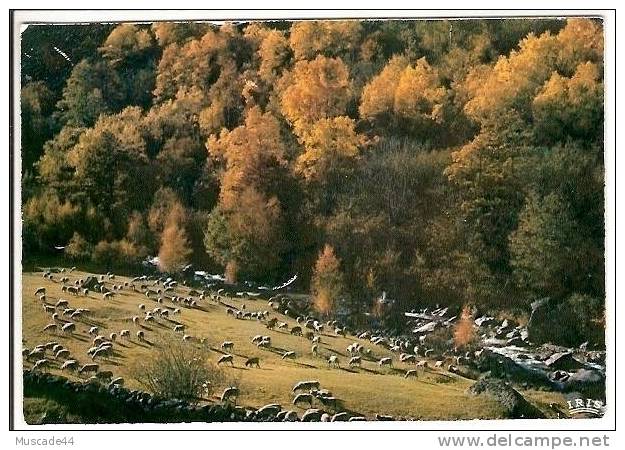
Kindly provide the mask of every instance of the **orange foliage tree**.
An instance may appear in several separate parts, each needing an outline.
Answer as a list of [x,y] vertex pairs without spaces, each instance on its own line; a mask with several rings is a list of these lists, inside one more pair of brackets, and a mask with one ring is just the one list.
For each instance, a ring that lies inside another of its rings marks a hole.
[[476,338],[475,329],[471,312],[469,307],[465,305],[463,308],[460,319],[454,329],[454,343],[459,349],[467,346],[474,342]]
[[158,256],[159,258],[159,270],[167,272],[175,272],[179,271],[188,263],[191,252],[188,237],[183,225],[184,215],[185,215],[184,208],[179,204],[175,204],[170,212],[161,237],[161,243]]
[[333,309],[336,302],[344,294],[345,288],[344,280],[342,272],[340,268],[340,260],[336,257],[333,247],[326,243],[323,250],[320,254],[316,262],[312,279],[312,294],[315,309],[322,314],[329,314]]

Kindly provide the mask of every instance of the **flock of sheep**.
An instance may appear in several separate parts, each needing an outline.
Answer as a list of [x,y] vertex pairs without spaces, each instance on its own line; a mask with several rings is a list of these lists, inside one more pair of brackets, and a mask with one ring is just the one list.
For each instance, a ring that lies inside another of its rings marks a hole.
[[[91,376],[86,380],[122,385],[125,381],[108,370],[100,370],[98,362],[115,356],[120,342],[150,343],[147,324],[154,323],[170,329],[184,341],[205,343],[206,339],[187,334],[185,324],[173,318],[187,308],[200,309],[207,303],[223,307],[227,315],[236,320],[254,320],[263,324],[268,331],[287,333],[310,342],[310,356],[324,359],[330,369],[341,369],[340,353],[325,345],[325,338],[354,336],[371,344],[367,347],[356,340],[346,348],[347,367],[352,370],[362,367],[364,360],[399,372],[406,378],[418,377],[418,370],[427,371],[431,367],[457,374],[463,356],[442,355],[433,363],[434,352],[421,341],[416,343],[367,331],[351,331],[334,320],[322,321],[313,315],[300,312],[298,306],[285,297],[273,297],[267,302],[268,310],[250,311],[244,302],[238,308],[225,302],[224,290],[210,291],[192,289],[165,278],[142,276],[118,283],[114,274],[100,275],[96,282],[82,277],[71,281],[70,274],[76,268],[60,269],[60,273],[43,272],[44,278],[61,284],[61,291],[75,297],[100,297],[101,301],[108,302],[124,292],[139,293],[145,297],[144,302],[137,305],[137,314],[127,318],[129,327],[104,334],[90,319],[92,312],[86,308],[74,308],[69,300],[49,297],[45,287],[37,288],[34,293],[42,305],[42,309],[49,317],[49,323],[43,327],[43,332],[69,337],[87,335],[92,343],[83,355],[72,355],[70,350],[53,340],[22,351],[25,358],[33,363],[33,369],[40,370],[57,367],[64,371],[72,371],[81,376]],[[277,404],[267,405],[255,412],[260,417],[274,415],[278,420],[327,421],[366,420],[361,416],[345,411],[343,401],[333,395],[316,381],[301,381],[294,386],[292,405],[299,407],[305,404],[308,408],[299,419],[295,410],[284,410]],[[267,333],[250,336],[250,341],[259,349],[276,353],[284,360],[295,360],[302,356],[297,351],[272,346],[272,336]],[[217,360],[218,365],[235,365],[234,340],[225,340],[220,345],[221,356]],[[222,402],[236,402],[240,393],[238,387],[232,386],[225,389],[220,398]],[[261,356],[245,357],[244,366],[248,368],[261,368]],[[407,369],[394,369],[397,362],[401,363]],[[383,356],[382,347],[385,351],[398,356]],[[456,364],[445,364],[453,357]],[[295,323],[289,326],[288,319],[294,319]],[[332,411],[332,416],[324,410]]]

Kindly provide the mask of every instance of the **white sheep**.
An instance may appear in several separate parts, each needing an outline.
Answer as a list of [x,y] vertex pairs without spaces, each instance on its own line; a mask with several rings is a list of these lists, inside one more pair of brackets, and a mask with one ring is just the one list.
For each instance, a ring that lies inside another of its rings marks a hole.
[[328,366],[335,367],[340,367],[340,363],[339,358],[335,355],[331,355],[328,359]]
[[381,358],[378,362],[378,363],[380,366],[381,367],[386,366],[384,365],[391,367],[393,366],[392,361],[393,360],[389,357],[384,357],[386,358]]
[[349,365],[350,367],[354,367],[355,366],[360,367],[362,362],[362,360],[360,356],[355,356],[351,358],[350,357]]
[[221,344],[221,348],[227,351],[232,351],[234,348],[234,342],[230,341],[225,341]]

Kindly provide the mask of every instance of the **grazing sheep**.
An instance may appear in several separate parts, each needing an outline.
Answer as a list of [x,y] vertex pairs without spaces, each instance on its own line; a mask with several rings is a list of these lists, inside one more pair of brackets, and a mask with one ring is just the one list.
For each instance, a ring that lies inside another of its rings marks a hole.
[[296,357],[296,353],[293,351],[287,351],[282,355],[282,359],[295,359]]
[[318,346],[317,344],[313,344],[311,348],[311,351],[313,355],[318,356]]
[[428,368],[428,362],[424,360],[420,361],[419,360],[416,364],[417,367],[426,368]]
[[136,334],[139,341],[144,341],[145,339],[145,334],[142,330],[138,330]]
[[336,335],[345,336],[345,332],[344,329],[340,328],[336,327],[338,328],[335,328],[335,333]]
[[62,358],[66,358],[70,356],[70,351],[67,349],[59,349],[55,354],[55,358],[58,359]]
[[61,369],[62,370],[68,370],[75,371],[78,367],[78,361],[74,360],[67,360],[62,364]]
[[94,361],[96,357],[104,356],[108,356],[112,347],[105,346],[103,347],[98,348],[92,353],[91,357]]
[[179,325],[175,325],[173,329],[174,332],[184,332],[185,326],[181,324],[177,324]]
[[34,295],[36,296],[43,295],[41,294],[45,295],[46,291],[46,288],[44,287],[40,287],[35,291]]
[[81,374],[91,372],[98,372],[99,370],[99,365],[94,363],[87,363],[89,364],[85,364],[79,368],[78,372]]
[[340,369],[340,362],[337,356],[336,355],[332,355],[328,358],[327,363],[328,361],[328,366],[335,367],[339,367]]
[[259,362],[259,358],[257,357],[251,357],[250,359],[249,357],[245,363],[246,368],[247,367],[251,367],[254,366],[258,368],[260,368]]
[[57,344],[52,347],[52,352],[55,353],[64,348],[62,345],[58,344]]
[[124,329],[120,331],[120,337],[129,338],[130,336],[130,330],[126,329]]
[[319,409],[315,409],[311,408],[311,409],[306,410],[302,416],[302,422],[313,422],[320,421],[322,413]]
[[408,370],[407,370],[404,376],[404,378],[415,377],[415,378],[418,377],[418,374],[416,369],[410,369]]
[[65,324],[62,326],[62,332],[67,333],[71,335],[76,330],[76,326],[74,323],[70,322]]
[[439,360],[435,363],[434,367],[439,368],[443,366],[444,362],[443,360]]
[[222,350],[231,351],[234,349],[234,342],[230,341],[224,341],[221,345]]
[[185,334],[184,336],[183,334],[182,340],[185,341],[189,341],[193,340],[193,337],[190,335]]
[[260,342],[257,343],[257,347],[262,348],[270,347],[271,345],[271,341],[272,340],[263,338]]
[[301,336],[302,334],[302,329],[300,326],[296,326],[292,328],[290,332],[291,335],[296,335]]
[[312,340],[313,343],[316,344],[320,344],[321,342],[321,336],[315,336]]
[[299,403],[308,403],[310,409],[313,405],[313,398],[312,394],[307,393],[303,393],[301,394],[297,394],[294,399],[292,403],[294,404],[292,405],[297,405]]
[[386,357],[379,360],[378,363],[380,366],[381,367],[386,366],[393,367],[392,360],[390,357]]
[[264,339],[262,335],[257,335],[253,337],[251,341],[252,343],[256,344]]
[[381,421],[393,421],[395,420],[393,416],[386,415],[376,414],[376,420]]
[[415,363],[416,361],[416,355],[406,354],[401,354],[400,356],[400,360],[401,362],[410,363]]
[[145,304],[141,304],[138,306],[140,310],[145,310],[146,308]]
[[117,334],[115,333],[111,333],[109,336],[110,341],[115,342],[115,341],[117,338]]
[[271,404],[263,406],[256,411],[256,417],[263,418],[267,418],[274,417],[280,412],[282,408],[279,404]]
[[331,417],[330,422],[347,421],[348,421],[349,417],[349,414],[346,412],[340,412],[335,414]]
[[46,359],[42,359],[37,361],[36,361],[33,367],[33,370],[42,369],[42,368],[46,368],[49,366],[50,362],[50,361]]
[[68,301],[63,299],[59,299],[56,303],[55,306],[56,308],[67,307],[69,306],[69,302]]
[[358,366],[356,367],[361,367],[362,360],[360,356],[355,356],[351,358],[350,357],[349,366],[351,367]]
[[295,384],[295,385],[292,390],[293,394],[299,390],[303,390],[318,389],[320,388],[320,382],[315,380],[311,380],[313,381],[301,381]]
[[124,382],[124,380],[123,378],[118,376],[112,379],[109,384],[109,387],[117,385],[118,386],[123,386]]
[[450,364],[447,369],[450,373],[458,373],[459,371],[458,367]]
[[31,350],[28,354],[27,358],[29,359],[33,357],[42,358],[44,355],[45,357],[45,349],[40,347],[36,347],[35,349]]
[[97,326],[93,326],[89,329],[88,334],[93,335],[93,334],[97,334],[99,329]]
[[58,312],[57,314],[56,312],[51,316],[52,320],[56,322],[59,318]]
[[335,410],[341,406],[341,400],[335,397],[331,396],[317,396],[317,398],[320,402],[322,404],[325,406],[329,406],[333,408]]
[[221,401],[224,402],[230,401],[231,398],[234,398],[236,403],[236,399],[239,395],[239,389],[236,387],[233,386],[226,388],[223,392],[220,398]]
[[45,304],[44,303],[43,308],[46,313],[54,313],[55,311],[55,310],[54,306],[50,306],[50,305]]
[[52,324],[47,324],[43,329],[44,333],[45,332],[53,330],[56,331],[57,329],[57,324],[55,323],[50,323]]
[[228,362],[233,366],[234,366],[233,359],[234,359],[233,355],[228,354],[221,356],[218,360],[217,365],[219,365],[223,363],[228,363]]

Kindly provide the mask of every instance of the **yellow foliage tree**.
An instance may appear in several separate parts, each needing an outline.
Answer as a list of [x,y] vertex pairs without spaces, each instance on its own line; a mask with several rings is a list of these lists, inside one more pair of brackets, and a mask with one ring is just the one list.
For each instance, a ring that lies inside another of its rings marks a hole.
[[434,121],[439,122],[442,118],[442,110],[446,94],[446,90],[440,83],[438,71],[430,66],[424,58],[420,58],[417,62],[414,67],[408,67],[402,72],[398,82],[394,97],[394,111],[401,116],[419,121]]
[[362,26],[359,21],[334,21],[326,20],[324,21],[303,21],[294,23],[291,28],[289,41],[296,60],[307,59],[311,59],[320,54],[326,54],[330,56],[339,56],[345,53],[357,50],[362,30]]
[[282,94],[281,101],[282,113],[294,127],[296,134],[301,137],[311,125],[321,119],[337,116],[345,114],[348,103],[352,95],[352,88],[347,67],[340,58],[330,58],[323,56],[319,56],[311,61],[299,61],[295,66],[289,78],[291,82]]
[[393,111],[395,104],[395,94],[402,72],[408,67],[409,63],[408,59],[403,56],[394,56],[377,76],[373,77],[371,80],[363,89],[359,111],[361,118],[369,120],[373,120],[379,115]]
[[554,71],[552,75],[535,98],[532,105],[534,122],[537,129],[537,135],[547,141],[561,139],[566,134],[583,138],[602,134],[600,128],[603,122],[603,94],[604,88],[598,66],[593,63],[587,62],[579,65],[571,78],[566,78]]
[[355,131],[355,123],[353,119],[343,116],[327,119],[322,119],[315,123],[310,132],[305,135],[302,140],[305,148],[304,152],[298,157],[295,167],[295,171],[309,181],[321,181],[330,170],[339,171],[346,168],[354,168],[354,161],[360,157],[360,149],[365,143],[365,138]]
[[402,56],[397,56],[392,58],[379,75],[375,77],[364,87],[359,111],[362,118],[372,121],[390,114],[413,121],[418,124],[441,122],[447,91],[441,84],[438,71],[429,65],[424,58],[419,59],[414,66],[409,65],[408,60]]
[[285,165],[285,148],[280,136],[280,126],[277,120],[269,113],[262,113],[259,107],[254,107],[248,110],[244,124],[231,131],[223,129],[219,136],[211,135],[206,144],[210,155],[225,162],[225,170],[222,177],[221,194],[220,200],[223,207],[228,210],[239,202],[240,194],[247,187],[252,187],[262,192],[267,168]]

